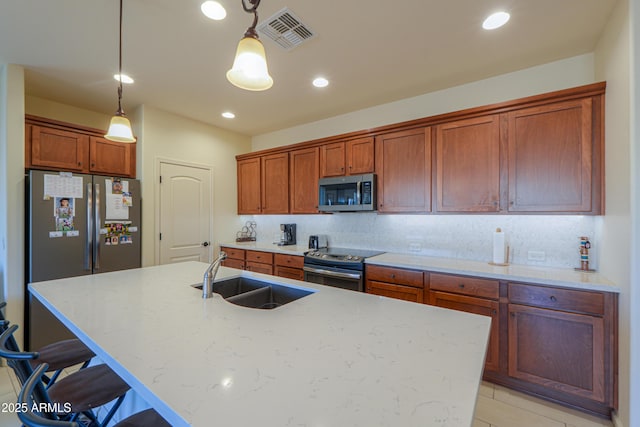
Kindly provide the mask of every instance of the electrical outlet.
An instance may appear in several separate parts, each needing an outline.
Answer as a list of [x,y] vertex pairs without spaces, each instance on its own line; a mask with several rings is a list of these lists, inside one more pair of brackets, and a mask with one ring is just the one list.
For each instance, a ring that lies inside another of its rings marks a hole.
[[421,243],[416,242],[413,242],[409,243],[409,251],[412,252],[420,252],[422,248],[421,245],[422,247]]
[[545,252],[543,251],[534,251],[530,250],[527,254],[528,256],[528,260],[531,261],[545,261]]

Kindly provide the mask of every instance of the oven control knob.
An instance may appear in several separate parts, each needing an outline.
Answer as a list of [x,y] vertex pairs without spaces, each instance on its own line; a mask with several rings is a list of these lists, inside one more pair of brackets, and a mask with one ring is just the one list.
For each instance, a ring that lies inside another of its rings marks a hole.
[[328,258],[328,255],[327,254],[324,254],[320,257],[324,259]]
[[361,258],[358,256],[354,256],[351,258],[355,261],[357,261]]

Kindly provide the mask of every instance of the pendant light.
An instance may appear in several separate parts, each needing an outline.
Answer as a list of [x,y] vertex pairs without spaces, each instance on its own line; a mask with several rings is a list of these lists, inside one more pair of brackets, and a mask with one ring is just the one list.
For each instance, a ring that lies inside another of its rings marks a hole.
[[248,28],[238,45],[234,62],[232,67],[226,74],[228,80],[234,85],[245,90],[260,91],[269,89],[273,84],[273,78],[269,75],[264,48],[255,29],[258,22],[257,8],[261,0],[247,0],[251,6],[247,6],[244,0],[242,0],[243,9],[247,12],[254,14],[254,20],[252,26]]
[[130,120],[126,117],[121,105],[122,91],[122,31],[123,9],[123,0],[120,0],[119,33],[119,68],[118,105],[118,109],[115,114],[111,119],[109,128],[105,138],[112,141],[127,143],[132,143],[136,142],[136,138],[133,135]]

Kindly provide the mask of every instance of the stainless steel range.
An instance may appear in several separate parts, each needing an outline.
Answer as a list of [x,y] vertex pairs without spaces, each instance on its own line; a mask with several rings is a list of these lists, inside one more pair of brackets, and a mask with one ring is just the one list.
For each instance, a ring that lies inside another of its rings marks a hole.
[[364,260],[369,257],[381,254],[384,252],[377,251],[343,248],[323,248],[316,250],[311,250],[307,252],[304,258],[304,280],[310,282],[352,290],[359,291],[364,291]]

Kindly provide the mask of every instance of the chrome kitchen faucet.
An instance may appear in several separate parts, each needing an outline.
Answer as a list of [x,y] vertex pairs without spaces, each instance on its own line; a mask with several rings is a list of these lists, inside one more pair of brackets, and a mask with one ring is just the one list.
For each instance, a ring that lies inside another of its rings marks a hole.
[[227,252],[221,251],[217,259],[212,262],[206,271],[204,275],[203,282],[203,293],[202,297],[205,299],[212,298],[213,288],[213,282],[220,266],[221,262],[227,258]]

